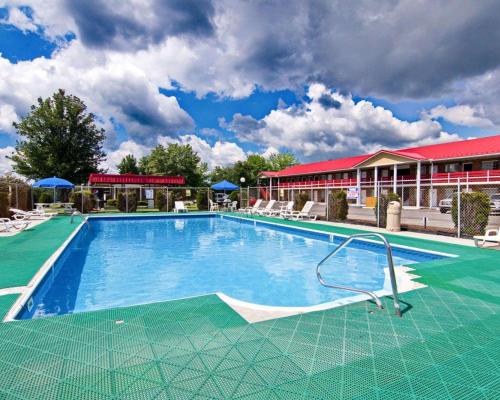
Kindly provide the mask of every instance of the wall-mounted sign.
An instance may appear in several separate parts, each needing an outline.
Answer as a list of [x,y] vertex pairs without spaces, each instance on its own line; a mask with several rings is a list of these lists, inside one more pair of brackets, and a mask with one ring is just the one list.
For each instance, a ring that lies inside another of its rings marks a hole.
[[145,189],[145,196],[147,200],[151,200],[154,199],[154,193],[153,189]]
[[357,187],[351,187],[347,189],[347,199],[358,199],[359,195],[359,191]]

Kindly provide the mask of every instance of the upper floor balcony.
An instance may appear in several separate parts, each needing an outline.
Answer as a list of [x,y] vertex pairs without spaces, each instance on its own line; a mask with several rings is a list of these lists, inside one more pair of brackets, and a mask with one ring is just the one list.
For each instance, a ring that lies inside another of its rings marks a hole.
[[[431,175],[422,175],[420,181],[422,185],[437,184],[435,185],[456,184],[459,182],[465,184],[475,184],[496,182],[500,183],[500,170],[482,170],[480,171],[450,172],[451,173],[435,173]],[[280,182],[279,184],[273,183],[273,187],[286,188],[295,188],[336,187],[341,188],[357,186],[357,178],[348,178],[344,179],[335,179],[309,180],[297,182]],[[397,177],[397,185],[417,185],[417,175],[402,175]],[[379,184],[385,185],[393,185],[393,176],[379,177]],[[374,186],[375,182],[374,178],[361,178],[361,186]]]

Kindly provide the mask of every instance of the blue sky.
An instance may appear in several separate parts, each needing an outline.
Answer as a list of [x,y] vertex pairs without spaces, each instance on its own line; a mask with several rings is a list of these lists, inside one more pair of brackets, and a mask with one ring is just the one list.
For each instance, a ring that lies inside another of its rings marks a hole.
[[[4,83],[0,88],[0,157],[7,156],[18,138],[10,123],[25,115],[38,96],[47,97],[60,87],[82,98],[107,132],[106,150],[109,156],[105,166],[113,170],[120,158],[129,153],[142,156],[158,143],[190,143],[211,166],[231,164],[252,152],[267,154],[277,151],[291,151],[303,162],[373,151],[383,147],[397,148],[497,133],[500,114],[497,102],[500,56],[494,47],[485,46],[482,37],[494,38],[498,33],[488,19],[491,9],[479,7],[461,10],[442,5],[438,13],[452,13],[456,16],[446,29],[439,30],[426,16],[427,2],[409,8],[404,4],[392,9],[391,2],[381,1],[378,6],[346,4],[334,11],[329,2],[319,5],[277,1],[259,8],[250,3],[207,0],[191,3],[147,1],[130,5],[125,1],[114,6],[99,0],[86,3],[58,0],[46,3],[27,1],[20,8],[18,2],[0,1],[0,78]],[[386,14],[394,23],[392,27],[374,20],[355,31],[356,19]],[[466,36],[468,27],[477,25],[475,37]],[[9,162],[2,159],[0,169],[9,170]],[[319,13],[313,23],[307,16]],[[393,42],[381,39],[394,36]],[[432,44],[439,43],[439,52]]]

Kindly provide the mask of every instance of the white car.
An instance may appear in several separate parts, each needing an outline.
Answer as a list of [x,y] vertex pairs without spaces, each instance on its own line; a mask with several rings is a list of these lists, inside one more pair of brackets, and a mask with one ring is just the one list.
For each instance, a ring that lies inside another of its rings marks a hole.
[[500,193],[496,193],[498,194],[494,194],[490,197],[491,203],[490,202],[491,208],[491,213],[496,213],[494,214],[500,213]]

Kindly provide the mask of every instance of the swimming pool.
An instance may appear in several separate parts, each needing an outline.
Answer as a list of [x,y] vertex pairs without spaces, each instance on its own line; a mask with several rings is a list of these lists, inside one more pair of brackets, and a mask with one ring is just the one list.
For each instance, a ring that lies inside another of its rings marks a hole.
[[[169,217],[117,217],[91,218],[75,236],[38,286],[30,299],[18,315],[19,320],[176,299],[219,292],[242,301],[261,305],[285,307],[303,307],[316,305],[351,296],[350,292],[328,289],[320,285],[315,274],[315,265],[344,239],[288,227],[259,223],[255,221],[206,214]],[[326,279],[341,284],[374,291],[384,288],[386,259],[385,250],[381,244],[365,241],[355,241],[324,266],[322,272]],[[393,247],[394,265],[406,265],[443,258],[443,255]]]

